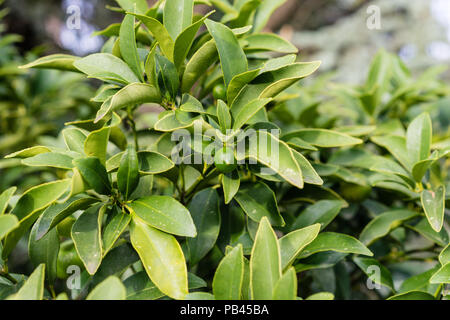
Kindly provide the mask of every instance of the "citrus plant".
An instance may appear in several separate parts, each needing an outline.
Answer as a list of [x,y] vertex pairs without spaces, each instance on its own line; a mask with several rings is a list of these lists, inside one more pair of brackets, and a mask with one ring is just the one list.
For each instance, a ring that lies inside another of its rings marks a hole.
[[[92,100],[100,105],[94,118],[68,122],[61,133],[64,146],[38,145],[9,154],[6,158],[21,159],[22,165],[52,169],[57,179],[37,185],[14,197],[15,186],[0,194],[0,230],[1,248],[0,297],[11,299],[69,299],[140,299],[334,299],[377,297],[435,299],[446,297],[445,285],[450,281],[448,238],[445,216],[448,180],[448,139],[434,145],[430,116],[425,111],[410,121],[390,114],[395,108],[401,113],[416,103],[423,90],[422,82],[410,79],[404,66],[389,54],[381,53],[372,66],[367,84],[360,88],[341,86],[323,94],[318,88],[298,87],[295,83],[317,71],[321,62],[297,62],[297,48],[277,35],[261,32],[273,11],[285,1],[225,1],[165,0],[149,8],[145,0],[116,0],[124,20],[96,34],[109,37],[101,52],[84,57],[58,54],[40,58],[22,68],[55,69],[76,72],[103,82]],[[389,269],[383,265],[418,259],[429,262],[424,274],[417,271],[399,287],[395,286]],[[14,272],[14,252],[24,251],[24,243],[34,270],[28,277]],[[355,103],[335,110],[350,109],[333,120],[329,100],[318,98],[326,94],[346,97]],[[428,101],[434,101],[448,93],[444,86],[429,87]],[[194,14],[195,4],[212,5],[211,11],[203,17]],[[405,76],[400,84],[391,73],[395,62]],[[416,233],[426,238],[421,242],[408,239]],[[384,102],[388,90],[394,90],[390,102]],[[402,121],[410,122],[405,132]]]

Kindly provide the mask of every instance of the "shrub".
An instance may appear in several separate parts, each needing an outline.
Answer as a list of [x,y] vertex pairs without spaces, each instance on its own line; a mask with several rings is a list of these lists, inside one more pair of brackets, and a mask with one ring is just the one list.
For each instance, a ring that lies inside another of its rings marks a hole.
[[[57,172],[58,180],[40,184],[13,198],[14,187],[0,195],[0,236],[2,240],[1,298],[27,299],[77,298],[98,299],[275,299],[347,299],[354,298],[445,299],[445,284],[449,282],[449,245],[445,212],[448,184],[449,132],[444,123],[433,136],[431,116],[450,91],[431,70],[415,81],[399,59],[383,51],[376,56],[365,85],[359,87],[336,85],[323,89],[327,82],[319,81],[307,87],[295,84],[318,69],[320,62],[297,62],[297,48],[274,34],[260,32],[279,1],[237,1],[234,6],[225,1],[210,1],[224,13],[220,23],[210,19],[214,12],[202,17],[193,15],[194,0],[168,0],[149,9],[145,1],[117,1],[124,16],[122,24],[114,24],[98,34],[110,37],[101,52],[82,58],[59,54],[38,59],[24,67],[49,68],[78,72],[105,82],[92,100],[101,104],[94,119],[70,122],[62,132],[65,148],[36,146],[8,155],[28,166],[46,167]],[[8,270],[7,258],[22,248],[20,239],[28,239],[28,256],[35,269],[27,279]]]

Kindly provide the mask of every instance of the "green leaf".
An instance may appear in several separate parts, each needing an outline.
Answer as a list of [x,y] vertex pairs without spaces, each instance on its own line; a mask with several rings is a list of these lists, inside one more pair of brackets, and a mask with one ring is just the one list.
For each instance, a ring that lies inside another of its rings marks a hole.
[[290,267],[279,279],[276,284],[274,288],[273,299],[276,300],[297,300],[297,278],[296,273],[294,267]]
[[[286,89],[291,86],[299,80],[306,77],[316,71],[320,65],[320,62],[292,63],[285,65],[286,61],[282,59],[280,68],[280,61],[273,62],[273,67],[267,62],[264,68],[267,69],[245,86],[241,90],[234,100],[231,106],[231,112],[235,117],[248,102],[258,98],[273,98]],[[290,60],[292,58],[288,56]]]
[[184,299],[188,292],[187,269],[184,256],[181,247],[174,237],[151,227],[137,218],[133,218],[131,225],[130,234],[131,241],[133,246],[138,253],[145,269],[152,282],[156,285],[161,292],[175,299]]
[[105,206],[96,205],[83,212],[73,225],[71,234],[76,250],[86,269],[90,275],[94,275],[100,266],[102,258],[101,224],[103,216],[103,211],[106,209]]
[[[303,188],[303,179],[301,170],[294,156],[292,151],[287,144],[266,131],[259,131],[249,136],[248,150],[246,150],[245,154],[238,148],[236,157],[239,162],[246,158],[257,161],[263,165],[271,169],[288,182],[298,188]],[[262,143],[267,143],[264,147]]]
[[128,11],[133,11],[136,9],[138,13],[142,13],[143,14],[147,12],[148,10],[148,5],[146,0],[115,0],[120,6],[123,10]]
[[433,284],[430,284],[429,280],[432,276],[439,268],[439,266],[435,266],[435,267],[417,275],[411,277],[405,280],[398,291],[398,293],[404,293],[415,290],[418,290],[427,292],[432,293],[436,292],[437,286]]
[[138,155],[139,165],[139,169],[141,174],[155,174],[162,173],[168,171],[174,167],[174,163],[169,159],[161,154],[154,152],[145,151],[143,152],[139,152]]
[[94,157],[87,157],[89,158],[75,159],[74,163],[83,178],[89,185],[93,189],[97,192],[101,194],[108,194],[111,190],[111,186],[108,175],[105,168],[101,163],[99,159]]
[[320,229],[320,224],[315,224],[310,226],[309,226],[289,233],[278,240],[279,242],[281,257],[281,262],[282,270],[286,270],[295,260],[301,251],[316,238],[319,233]]
[[79,70],[88,75],[89,77],[98,78],[102,80],[115,82],[125,84],[139,82],[139,78],[134,73],[125,62],[113,55],[108,53],[96,53],[75,61],[74,66]]
[[306,300],[334,300],[334,296],[332,293],[326,292],[318,292],[320,293],[313,294],[307,297]]
[[97,199],[89,197],[83,196],[75,196],[62,203],[56,203],[52,205],[45,209],[40,218],[36,223],[36,228],[37,228],[35,236],[34,241],[38,241],[52,229],[69,216],[73,213],[79,210],[84,210],[90,205],[98,201]]
[[66,179],[42,184],[31,188],[26,191],[20,198],[15,206],[11,212],[11,213],[15,215],[19,218],[20,222],[34,213],[41,210],[45,208],[54,202],[62,196],[69,186],[70,182],[70,179]]
[[233,125],[233,130],[237,131],[256,115],[259,111],[265,107],[268,103],[272,101],[271,97],[270,99],[256,99],[248,103],[239,113],[235,115],[235,121]]
[[421,202],[426,216],[430,225],[436,232],[440,232],[443,226],[444,221],[445,205],[445,186],[441,185],[435,190],[423,190],[421,194]]
[[36,241],[35,239],[38,231],[39,223],[43,216],[41,216],[31,230],[28,245],[28,251],[31,262],[36,266],[41,264],[41,263],[45,265],[46,273],[48,279],[51,284],[56,280],[57,272],[57,262],[59,250],[60,246],[58,233],[56,229],[54,229],[49,232],[43,237]]
[[370,245],[375,241],[385,236],[392,230],[400,226],[403,222],[412,218],[418,215],[418,213],[413,211],[407,210],[393,210],[378,215],[372,220],[368,223],[361,233],[359,238],[361,242],[366,245]]
[[260,68],[258,69],[249,70],[243,73],[234,76],[230,82],[227,89],[227,100],[229,105],[231,105],[236,97],[239,93],[242,88],[247,84],[252,81],[255,77],[259,75],[262,69]]
[[158,73],[158,81],[159,87],[163,92],[167,92],[173,100],[176,98],[180,84],[179,79],[178,73],[175,65],[169,60],[165,57],[157,54],[155,56],[158,67],[159,72]]
[[95,287],[89,294],[86,298],[86,300],[126,300],[126,290],[120,279],[114,276],[110,276],[102,282]]
[[217,107],[217,115],[222,133],[226,133],[227,129],[231,129],[232,119],[229,110],[228,106],[222,100],[218,100]]
[[210,40],[201,46],[201,48],[196,51],[187,64],[184,72],[182,77],[181,90],[184,94],[185,93],[189,92],[199,78],[204,75],[208,68],[217,60],[218,56],[217,48],[214,40]]
[[283,136],[283,140],[289,139],[297,137],[310,144],[314,146],[325,148],[340,147],[349,146],[359,144],[363,142],[362,140],[352,137],[346,134],[335,131],[324,129],[301,129],[291,133],[289,133]]
[[430,153],[432,134],[432,126],[430,117],[428,113],[423,113],[415,118],[408,127],[406,135],[406,141],[407,155],[412,163],[414,164],[429,157]]
[[[173,62],[174,46],[174,41],[171,37],[168,31],[162,23],[155,19],[144,15],[138,14],[132,14],[135,16],[147,27],[157,41],[161,50],[168,59]],[[133,82],[138,82],[137,80]]]
[[441,252],[439,255],[439,260],[442,265],[444,265],[450,262],[450,244],[448,244]]
[[318,252],[331,251],[339,252],[344,253],[351,253],[365,255],[369,256],[373,256],[372,252],[358,240],[350,236],[343,234],[331,232],[322,232],[307,246],[302,250],[298,257],[299,258],[305,258],[309,256]]
[[174,48],[174,63],[178,70],[182,66],[194,42],[195,36],[207,17],[211,15],[214,11],[207,14],[203,17],[194,23],[183,30],[178,36],[175,41]]
[[339,213],[345,204],[345,202],[338,200],[320,200],[315,203],[309,206],[304,210],[300,214],[294,221],[292,224],[291,230],[294,230],[310,226],[316,223],[321,223],[320,229],[323,230]]
[[24,284],[17,293],[7,298],[13,300],[43,300],[44,290],[45,267],[43,263],[36,268]]
[[126,200],[136,188],[139,182],[139,163],[137,154],[135,148],[134,144],[129,144],[126,151],[122,157],[120,165],[118,170],[117,177],[117,182],[119,190]]
[[444,265],[430,278],[430,283],[446,283],[446,284],[450,283],[450,263],[448,263]]
[[233,77],[247,71],[248,66],[246,57],[236,38],[231,29],[220,23],[207,19],[205,23],[216,44],[219,55],[224,76],[225,84],[227,87]]
[[185,300],[195,300],[199,301],[204,300],[215,300],[213,295],[209,293],[205,292],[192,292],[185,296]]
[[239,245],[229,252],[221,261],[216,270],[213,280],[212,286],[215,299],[220,300],[239,300],[241,295],[242,285],[244,273],[243,249],[240,243]]
[[119,39],[119,43],[121,55],[125,61],[130,67],[141,82],[144,82],[142,64],[138,54],[136,43],[135,26],[135,17],[127,14],[124,19],[121,25],[120,30]]
[[430,240],[443,247],[447,245],[449,242],[449,235],[446,229],[442,228],[440,232],[436,232],[430,225],[427,219],[425,217],[416,224],[414,225],[407,225],[407,228],[408,227],[424,236],[426,238]]
[[111,213],[111,217],[104,228],[102,240],[103,240],[103,255],[106,255],[112,248],[120,236],[125,230],[129,224],[131,220],[131,216],[116,206],[114,206]]
[[41,68],[56,69],[60,70],[69,71],[79,72],[79,70],[74,67],[74,62],[81,58],[75,56],[64,54],[54,54],[52,55],[46,56],[38,59],[32,62],[19,67],[22,68]]
[[0,240],[4,238],[6,235],[19,226],[19,222],[16,216],[15,216],[11,214],[6,214],[8,215],[4,215],[0,216]]
[[176,39],[181,32],[186,28],[192,24],[194,3],[194,0],[166,0],[163,13],[163,17],[164,25],[168,31],[172,39]]
[[318,185],[322,185],[324,182],[308,160],[299,152],[293,149],[291,149],[293,155],[302,173],[302,175],[304,182],[305,183]]
[[246,183],[241,186],[238,192],[235,196],[235,199],[244,211],[253,221],[258,222],[264,217],[268,219],[272,225],[279,226],[283,226],[285,223],[279,211],[275,195],[273,191],[265,184],[261,182],[254,183]]
[[388,135],[389,136],[384,136],[372,137],[371,140],[375,143],[385,148],[408,170],[411,170],[412,165],[411,159],[409,158],[406,146],[406,142],[405,138],[400,136]]
[[36,146],[34,147],[27,148],[22,150],[5,156],[6,159],[11,158],[26,158],[35,156],[39,154],[50,152],[53,151],[47,147],[43,146]]
[[222,184],[224,196],[224,200],[225,204],[229,204],[234,197],[238,191],[240,186],[240,179],[238,171],[237,172],[236,170],[229,173],[226,173],[222,175]]
[[358,267],[367,275],[372,282],[377,284],[382,285],[394,291],[394,286],[391,274],[389,270],[378,262],[376,259],[370,258],[354,257],[353,260]]
[[44,153],[28,158],[22,160],[23,165],[32,166],[51,167],[70,170],[74,167],[72,162],[73,158],[69,155],[64,153],[52,152],[47,152],[49,153]]
[[259,34],[252,34],[244,38],[247,44],[244,49],[247,51],[270,51],[284,53],[288,54],[291,53],[297,53],[298,49],[294,45],[275,34],[269,33],[261,33]]
[[161,96],[159,90],[154,87],[153,85],[141,83],[133,83],[126,86],[119,91],[110,98],[103,103],[96,116],[95,122],[97,122],[113,111],[121,109],[128,106],[140,105],[146,103],[159,103],[161,100]]
[[191,213],[197,232],[197,237],[191,239],[187,239],[187,246],[189,254],[189,259],[190,265],[194,266],[196,264],[213,248],[219,234],[221,221],[219,205],[219,197],[217,191],[211,188],[207,188],[195,194],[188,206],[189,212]]
[[258,32],[260,31],[264,28],[272,14],[275,10],[283,4],[287,0],[272,0],[268,1],[263,1],[260,6],[259,6],[255,16],[255,20],[253,24],[253,30],[254,32]]
[[181,236],[191,237],[195,237],[197,233],[196,228],[189,212],[184,206],[172,197],[166,196],[157,196],[155,195],[131,201],[132,202],[126,206],[131,209],[131,211],[143,221],[155,228],[165,232]]
[[0,216],[4,214],[8,206],[10,200],[14,193],[16,192],[17,188],[15,187],[10,187],[10,188],[6,190],[0,194]]
[[106,159],[107,147],[111,130],[111,127],[103,127],[103,128],[91,132],[87,137],[84,144],[84,149],[86,156],[91,157],[95,157],[99,159],[104,166]]
[[84,154],[84,144],[87,136],[80,129],[74,128],[67,128],[62,131],[63,138],[66,145],[69,150],[80,153],[80,154]]
[[28,231],[31,226],[38,218],[41,211],[61,197],[66,192],[70,185],[71,181],[70,179],[65,179],[39,185],[29,189],[21,196],[11,213],[17,217],[20,223],[18,227],[8,234],[4,241],[4,245],[2,253],[2,257],[6,259],[22,236]]
[[275,233],[271,227],[269,221],[266,217],[262,217],[258,230],[256,234],[254,243],[250,259],[250,280],[251,296],[253,300],[269,300],[273,298],[273,293],[276,285],[281,276],[281,262],[280,251],[278,241]]
[[386,299],[389,300],[416,300],[414,301],[421,300],[436,300],[434,296],[428,293],[420,291],[412,291],[404,293],[403,293],[392,296]]

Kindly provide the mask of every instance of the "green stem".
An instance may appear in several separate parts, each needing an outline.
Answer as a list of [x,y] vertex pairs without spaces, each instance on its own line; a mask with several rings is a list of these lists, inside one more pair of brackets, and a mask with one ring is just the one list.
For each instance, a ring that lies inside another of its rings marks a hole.
[[127,116],[129,124],[132,130],[134,139],[135,147],[136,151],[139,151],[138,137],[136,128],[136,124],[133,117],[132,109],[130,108],[128,108],[127,112]]

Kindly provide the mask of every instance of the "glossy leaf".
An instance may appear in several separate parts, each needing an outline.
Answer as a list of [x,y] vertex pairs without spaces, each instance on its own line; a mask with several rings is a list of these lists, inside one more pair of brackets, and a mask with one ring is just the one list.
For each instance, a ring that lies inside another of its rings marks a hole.
[[105,168],[101,163],[99,159],[94,157],[87,158],[77,159],[73,161],[75,165],[81,174],[84,180],[88,183],[90,187],[96,191],[101,194],[107,194],[111,191],[111,186],[108,175]]
[[17,188],[15,187],[11,187],[9,188],[0,194],[0,216],[4,214],[8,206],[10,200],[14,193],[16,192]]
[[238,245],[225,256],[217,267],[213,280],[212,286],[215,299],[220,300],[239,300],[241,296],[241,292],[244,272],[243,250],[242,245]]
[[345,204],[343,201],[335,200],[321,200],[309,206],[304,210],[300,214],[295,220],[292,224],[291,230],[294,230],[310,226],[316,223],[320,223],[320,230],[324,229],[339,213],[342,208]]
[[437,233],[442,229],[444,220],[445,204],[445,188],[443,185],[434,190],[423,190],[421,194],[421,201],[423,209],[430,225]]
[[391,211],[385,212],[376,217],[371,221],[366,226],[361,233],[359,238],[361,242],[368,246],[378,239],[383,237],[387,235],[390,231],[399,226],[404,222],[418,215],[418,213],[413,211],[407,210],[395,210]]
[[133,246],[138,253],[145,269],[152,282],[156,285],[161,292],[175,299],[184,299],[188,292],[187,269],[184,256],[180,246],[174,237],[151,227],[138,219],[134,217],[131,224],[130,235],[131,241]]
[[261,220],[255,239],[250,259],[250,279],[251,297],[255,300],[268,300],[272,299],[274,290],[276,285],[281,276],[281,261],[279,245],[275,233],[271,227],[269,221],[265,216]]
[[275,285],[273,299],[276,300],[296,300],[297,296],[297,278],[295,270],[292,266],[281,276]]
[[90,77],[103,79],[109,81],[125,84],[139,82],[138,78],[125,62],[111,54],[105,53],[96,53],[75,61],[74,66],[79,70],[86,74]]
[[226,204],[230,203],[238,191],[240,186],[240,181],[239,174],[237,171],[233,171],[230,173],[226,173],[222,175],[222,184],[225,204]]
[[28,64],[22,66],[19,68],[42,68],[55,69],[69,71],[79,72],[79,70],[74,66],[74,62],[81,58],[75,56],[64,54],[55,54],[47,56],[38,59]]
[[343,234],[331,232],[322,232],[307,246],[302,250],[298,258],[304,258],[318,252],[331,251],[346,253],[351,253],[365,255],[369,256],[373,256],[373,253],[369,249],[356,239],[350,236]]
[[2,239],[9,233],[13,230],[18,227],[19,223],[19,222],[16,216],[9,214],[5,215],[0,216],[0,240]]
[[423,113],[413,120],[408,127],[406,135],[406,146],[409,158],[412,163],[416,163],[429,157],[430,153],[431,142],[432,134],[432,127],[431,120],[428,113]]
[[57,274],[57,260],[60,246],[58,233],[56,229],[53,229],[44,236],[40,240],[36,241],[35,240],[38,230],[39,222],[42,218],[42,215],[37,223],[32,227],[30,235],[28,245],[28,252],[31,262],[36,266],[40,265],[41,263],[45,265],[45,272],[48,279],[51,284],[55,281]]
[[139,182],[139,163],[137,154],[135,148],[133,144],[129,144],[126,151],[122,157],[120,165],[118,170],[117,177],[117,182],[120,193],[121,192],[125,199],[129,199],[128,198],[136,188]]
[[104,255],[108,253],[114,245],[118,239],[128,226],[131,220],[131,216],[127,213],[121,210],[115,205],[111,213],[112,214],[111,218],[104,228],[102,239],[103,243],[102,242]]
[[430,278],[430,283],[446,283],[446,284],[450,283],[450,263],[448,263],[444,265]]
[[247,71],[247,59],[234,34],[229,28],[222,24],[206,19],[205,23],[216,44],[221,63],[222,70],[224,75],[225,84],[227,87],[233,77]]
[[[171,61],[173,61],[174,47],[174,41],[171,37],[168,31],[162,23],[155,19],[141,14],[134,14],[149,30],[152,34],[154,38],[158,41],[159,46],[166,57]],[[138,82],[137,80],[133,82]]]
[[235,196],[235,199],[244,211],[253,221],[258,222],[264,217],[268,219],[272,225],[279,226],[284,225],[284,221],[279,211],[274,192],[265,184],[261,182],[251,183],[242,184],[239,190]]
[[143,77],[143,73],[142,64],[138,54],[136,43],[135,28],[135,17],[131,15],[126,15],[121,25],[119,37],[119,43],[121,55],[125,61],[142,83],[144,81]]
[[176,39],[181,32],[186,28],[191,25],[193,16],[194,0],[166,0],[163,15],[164,25],[168,31],[172,39]]
[[15,300],[43,300],[44,290],[45,267],[43,263],[36,268],[30,276],[17,293],[12,296],[8,297],[8,299]]
[[86,269],[90,275],[95,274],[101,263],[102,257],[101,224],[105,207],[101,207],[98,205],[90,208],[83,213],[81,215],[76,221],[72,227],[71,236],[74,242],[76,250]]
[[281,256],[281,265],[283,270],[285,270],[294,262],[296,258],[302,250],[316,238],[319,233],[320,229],[320,224],[315,224],[310,226],[291,232],[279,239],[279,243]]
[[36,223],[35,241],[39,240],[62,221],[72,214],[78,210],[82,210],[86,209],[90,205],[98,201],[94,198],[83,196],[75,196],[62,203],[57,203],[52,205],[45,209],[40,218]]
[[216,190],[209,188],[196,193],[188,206],[189,212],[191,213],[197,232],[197,237],[187,240],[187,244],[189,255],[189,261],[190,265],[196,265],[213,247],[219,235],[221,220],[219,205],[219,197]]
[[244,38],[247,44],[245,48],[246,51],[270,51],[284,53],[288,54],[291,53],[297,53],[298,49],[293,45],[287,41],[280,37],[274,34],[268,33],[260,33],[258,34],[252,34]]
[[114,276],[111,276],[106,279],[95,287],[89,294],[86,298],[86,300],[125,300],[126,296],[126,290],[120,279]]
[[154,196],[133,200],[128,206],[136,216],[146,223],[155,228],[165,232],[181,236],[192,237],[196,237],[196,228],[189,212],[184,206],[172,197],[164,196]]

